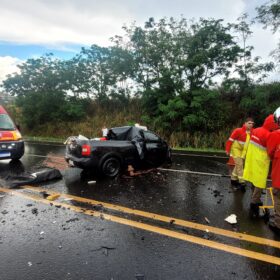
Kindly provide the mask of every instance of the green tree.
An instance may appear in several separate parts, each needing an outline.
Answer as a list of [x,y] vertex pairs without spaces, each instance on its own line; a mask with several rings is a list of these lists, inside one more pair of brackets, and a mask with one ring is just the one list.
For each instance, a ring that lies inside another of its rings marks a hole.
[[270,27],[272,28],[273,32],[276,32],[280,26],[280,0],[272,0],[268,2],[267,3],[256,8],[258,14],[256,18],[259,22],[263,24],[265,28]]
[[23,118],[22,122],[30,129],[43,123],[64,120],[76,120],[82,118],[85,114],[85,110],[87,105],[87,101],[78,99],[79,98],[69,96],[67,92],[71,89],[69,80],[67,64],[63,61],[54,58],[50,53],[37,59],[29,59],[24,63],[19,65],[20,73],[16,73],[8,76],[8,78],[3,82],[3,86],[6,91],[12,95],[16,96],[16,103],[21,109]]
[[[271,27],[273,33],[279,32],[280,22],[280,0],[271,0],[265,4],[260,6],[256,8],[258,14],[256,18],[256,20],[264,25],[264,28]],[[278,42],[278,45],[276,49],[271,53],[278,63],[279,65],[280,59],[280,42]]]
[[279,106],[280,102],[280,93],[279,95],[280,87],[280,82],[274,82],[269,84],[257,85],[252,89],[250,93],[243,97],[240,106],[241,110],[254,117],[258,125],[261,125],[266,116],[270,114],[275,111],[275,109]]
[[[173,18],[168,19],[164,18],[157,22],[151,17],[143,27],[133,25],[125,28],[126,34],[126,38],[117,37],[118,46],[121,46],[133,55],[134,65],[132,76],[138,86],[138,92],[142,97],[144,107],[146,114],[144,117],[145,121],[151,122],[158,119],[161,126],[167,126],[172,130],[176,127],[167,123],[173,119],[178,123],[187,124],[184,120],[185,115],[189,113],[192,102],[195,99],[194,92],[198,90],[215,86],[215,79],[228,75],[228,69],[234,65],[237,61],[241,50],[230,33],[230,26],[224,25],[222,20],[207,19],[201,19],[197,22],[191,21],[190,22],[183,18],[176,20]],[[189,127],[190,122],[186,125],[181,127]],[[215,105],[212,110],[216,110]],[[197,126],[193,123],[193,127]]]

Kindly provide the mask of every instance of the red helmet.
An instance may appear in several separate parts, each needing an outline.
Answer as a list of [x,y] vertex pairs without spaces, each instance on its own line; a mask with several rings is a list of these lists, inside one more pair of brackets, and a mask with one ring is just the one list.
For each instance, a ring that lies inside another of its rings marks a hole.
[[278,107],[274,113],[274,119],[275,123],[277,123],[280,127],[280,107]]

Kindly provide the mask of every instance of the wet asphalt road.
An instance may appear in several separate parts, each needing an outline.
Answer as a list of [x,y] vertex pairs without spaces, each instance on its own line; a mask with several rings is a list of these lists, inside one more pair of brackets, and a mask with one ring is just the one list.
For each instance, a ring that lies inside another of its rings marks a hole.
[[[280,238],[270,231],[262,219],[251,219],[248,214],[250,190],[249,187],[245,194],[232,188],[227,177],[204,175],[200,175],[194,172],[203,172],[218,174],[230,174],[224,156],[201,157],[196,155],[175,155],[170,171],[159,169],[147,174],[132,178],[121,176],[113,180],[81,177],[81,170],[74,168],[66,169],[63,159],[64,147],[29,143],[26,147],[26,153],[20,163],[12,164],[7,161],[0,161],[0,177],[37,171],[46,166],[53,166],[62,170],[63,180],[41,184],[33,189],[25,187],[13,190],[0,191],[0,279],[147,279],[280,279]],[[244,241],[231,236],[230,232],[237,235],[236,231],[252,236],[252,241]],[[238,224],[234,227],[223,220],[232,213],[237,215]],[[61,194],[56,200],[50,202],[41,191],[50,194]],[[223,234],[219,234],[218,229],[226,230]],[[277,243],[268,244],[267,238]],[[258,244],[256,236],[263,238]],[[88,180],[97,181],[89,184]],[[185,172],[193,170],[194,174]]]

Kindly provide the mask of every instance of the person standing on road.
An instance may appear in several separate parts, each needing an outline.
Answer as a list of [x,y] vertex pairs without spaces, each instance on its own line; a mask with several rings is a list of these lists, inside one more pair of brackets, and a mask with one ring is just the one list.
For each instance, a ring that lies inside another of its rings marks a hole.
[[268,154],[266,150],[268,137],[270,136],[271,132],[279,128],[277,123],[275,123],[273,114],[270,114],[265,120],[262,127],[259,127],[253,130],[249,143],[245,162],[245,166],[243,175],[243,179],[249,182],[251,182],[254,188],[253,191],[250,204],[250,208],[252,215],[258,217],[259,215],[259,208],[262,204],[261,198],[262,190],[266,187],[266,183],[270,164],[270,160]]
[[229,139],[227,140],[226,145],[226,154],[232,156],[233,160],[234,160],[235,166],[232,172],[231,177],[231,181],[232,185],[239,186],[241,190],[245,191],[245,182],[243,179],[243,171],[244,161],[246,154],[247,149],[247,145],[245,145],[246,141],[248,143],[249,141],[251,132],[254,125],[254,122],[252,118],[246,118],[245,122],[241,128],[236,128],[232,133]]
[[[274,219],[269,221],[269,226],[273,231],[279,235],[280,235],[280,129],[277,130],[273,132],[272,132],[268,139],[267,144],[267,151],[272,162],[272,169],[271,173],[272,181],[273,192],[274,204]],[[275,111],[274,115],[274,119],[280,127],[280,107]]]

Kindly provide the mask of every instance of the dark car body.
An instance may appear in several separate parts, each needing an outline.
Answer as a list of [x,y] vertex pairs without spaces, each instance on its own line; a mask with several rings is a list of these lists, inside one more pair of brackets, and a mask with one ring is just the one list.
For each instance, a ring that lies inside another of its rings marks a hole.
[[12,159],[16,160],[21,158],[23,156],[24,152],[24,142],[20,133],[18,129],[6,111],[1,105],[0,108],[0,160],[3,159]]
[[137,169],[145,169],[162,165],[166,161],[170,160],[170,149],[167,143],[154,133],[153,132],[132,126],[126,126],[109,129],[106,141],[104,141],[79,139],[79,137],[72,137],[67,141],[65,158],[70,164],[83,169],[92,170],[98,170],[98,172],[110,177],[114,177],[123,169],[130,165]]

